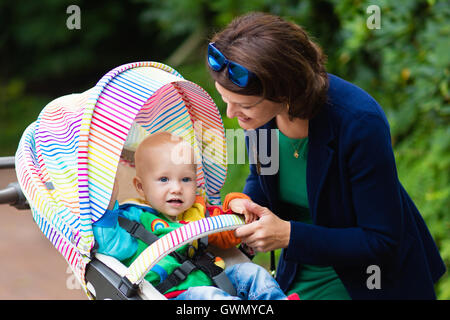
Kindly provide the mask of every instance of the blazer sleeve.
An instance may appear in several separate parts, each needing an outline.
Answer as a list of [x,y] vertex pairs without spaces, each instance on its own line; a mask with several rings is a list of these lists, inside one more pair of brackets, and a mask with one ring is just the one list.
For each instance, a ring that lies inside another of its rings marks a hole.
[[369,113],[350,122],[340,138],[343,143],[347,179],[351,190],[353,211],[356,217],[356,226],[351,228],[331,228],[315,225],[310,225],[299,222],[291,222],[291,235],[289,244],[284,253],[284,259],[307,264],[342,266],[357,266],[375,264],[381,265],[391,262],[395,255],[402,232],[402,208],[400,190],[387,121],[381,115]]
[[246,180],[245,187],[244,185],[243,193],[250,197],[252,201],[262,206],[266,207],[270,206],[269,202],[265,194],[261,188],[260,182],[256,170],[256,165],[249,164],[250,172]]
[[[255,202],[260,205],[266,207],[270,207],[269,202],[267,197],[261,188],[259,176],[257,172],[256,165],[254,164],[250,164],[249,167],[250,172],[247,178],[244,186],[243,193],[247,195]],[[252,157],[249,144],[249,136],[246,136],[245,140],[246,144],[247,154],[251,160],[255,155]],[[251,152],[257,152],[257,149]],[[259,131],[257,129],[257,136]]]

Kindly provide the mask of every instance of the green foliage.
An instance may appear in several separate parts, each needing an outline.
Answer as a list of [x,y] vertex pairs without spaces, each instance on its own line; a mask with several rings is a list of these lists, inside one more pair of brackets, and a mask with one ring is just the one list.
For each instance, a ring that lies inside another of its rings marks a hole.
[[18,79],[14,79],[5,84],[0,84],[0,140],[1,152],[3,156],[9,156],[15,154],[21,136],[26,127],[37,119],[39,112],[49,100],[44,98],[32,96],[24,96],[24,82]]
[[[448,57],[450,50],[450,7],[445,0],[412,0],[398,1],[376,0],[249,0],[245,1],[229,0],[189,0],[75,1],[43,0],[39,2],[4,0],[0,4],[0,65],[0,149],[3,155],[12,155],[26,125],[35,120],[42,107],[52,99],[65,94],[83,91],[93,86],[102,75],[114,67],[127,62],[148,60],[165,61],[189,35],[199,30],[205,34],[204,45],[208,42],[207,38],[230,22],[235,16],[252,11],[263,11],[280,15],[303,26],[323,48],[328,57],[327,70],[365,89],[381,104],[389,119],[399,178],[419,209],[437,243],[448,268],[450,264],[450,153],[449,99],[450,65]],[[225,128],[238,128],[236,121],[225,118],[225,105],[216,91],[206,69],[204,59],[205,49],[201,46],[184,64],[175,67],[184,77],[199,84],[212,96],[221,111]],[[248,165],[229,165],[223,193],[242,190],[248,171]],[[65,26],[67,16],[66,9],[71,3],[81,7],[82,27],[80,31],[68,30]],[[378,5],[381,10],[381,29],[369,29],[365,23],[370,15],[366,10],[369,5]],[[439,299],[450,299],[450,278],[446,274],[435,287]],[[259,254],[256,260],[267,267],[268,254]]]
[[[94,86],[103,74],[115,67],[128,62],[150,60],[161,61],[175,49],[179,41],[174,37],[171,42],[161,40],[159,29],[144,22],[138,23],[136,18],[145,7],[118,0],[109,1],[103,0],[93,2],[85,0],[71,1],[66,0],[60,1],[50,0],[17,2],[12,0],[1,0],[0,6],[0,156],[12,155],[16,150],[21,134],[27,125],[35,120],[40,111],[48,102],[62,95],[84,91]],[[69,30],[65,24],[69,16],[66,12],[68,5],[77,4],[81,10],[81,30]]]
[[[342,18],[342,28],[337,35],[344,41],[336,53],[340,63],[333,65],[336,73],[366,89],[384,108],[390,121],[392,138],[400,180],[421,212],[433,236],[448,267],[450,266],[450,185],[449,94],[448,89],[450,70],[450,63],[448,58],[450,29],[450,8],[445,1],[404,1],[400,2],[374,1],[336,1],[335,14]],[[360,13],[370,4],[378,4],[382,10],[381,19],[381,30],[372,30],[363,27],[365,22]],[[436,288],[439,299],[450,299],[450,279],[446,274]]]

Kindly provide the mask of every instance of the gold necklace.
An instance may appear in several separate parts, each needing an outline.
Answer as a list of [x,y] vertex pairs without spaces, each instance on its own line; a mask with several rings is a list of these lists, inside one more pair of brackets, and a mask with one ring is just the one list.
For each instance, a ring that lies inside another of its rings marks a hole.
[[290,139],[290,142],[294,150],[293,156],[296,158],[299,158],[300,155],[299,152],[298,152],[303,141],[304,140],[300,140],[297,145],[297,146],[296,148],[294,144]]

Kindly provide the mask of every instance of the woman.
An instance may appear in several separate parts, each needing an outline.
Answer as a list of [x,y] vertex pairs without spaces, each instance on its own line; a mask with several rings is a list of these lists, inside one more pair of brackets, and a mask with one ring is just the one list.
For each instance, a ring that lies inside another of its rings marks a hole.
[[275,160],[280,160],[277,174],[263,174],[263,169],[269,164],[251,164],[244,191],[257,203],[248,205],[246,209],[260,216],[258,221],[237,229],[236,234],[249,246],[263,252],[283,248],[278,266],[277,279],[284,291],[298,293],[301,299],[435,299],[433,285],[445,271],[445,266],[434,242],[420,214],[398,180],[387,119],[377,102],[361,89],[325,71],[325,58],[320,49],[299,26],[272,15],[260,13],[252,13],[236,19],[222,31],[215,35],[208,47],[208,66],[218,91],[227,105],[227,117],[237,117],[240,126],[246,130],[256,129],[256,137],[270,137],[262,141],[247,144],[255,146],[256,157],[260,157],[261,145],[270,150],[271,134],[261,135],[262,130],[278,129],[279,159],[274,149]]

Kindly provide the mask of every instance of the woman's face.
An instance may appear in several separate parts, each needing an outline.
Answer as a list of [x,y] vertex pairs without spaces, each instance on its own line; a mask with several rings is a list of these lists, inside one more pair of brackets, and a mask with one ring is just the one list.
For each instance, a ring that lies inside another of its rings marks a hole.
[[224,102],[227,104],[227,111],[226,113],[228,118],[233,118],[237,117],[240,127],[246,130],[258,128],[268,122],[280,113],[287,112],[287,110],[284,104],[264,99],[264,100],[259,96],[249,96],[237,94],[228,90],[216,82],[215,85]]

